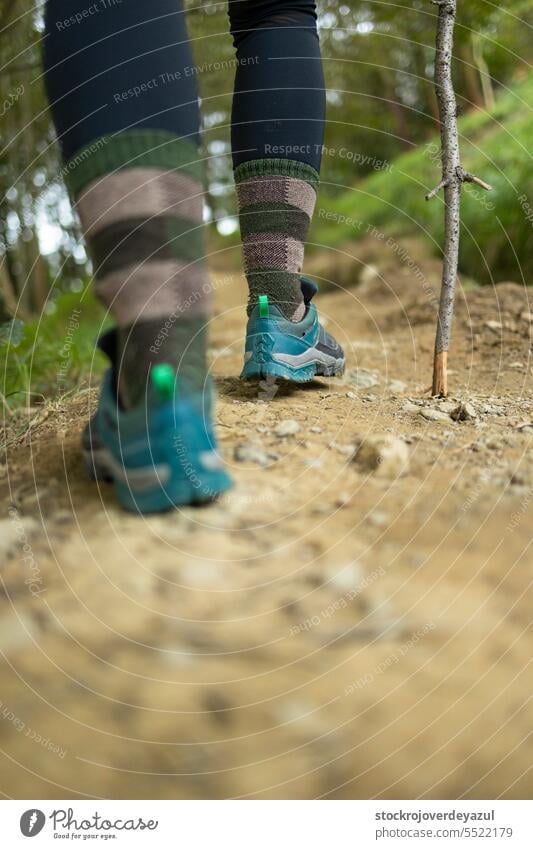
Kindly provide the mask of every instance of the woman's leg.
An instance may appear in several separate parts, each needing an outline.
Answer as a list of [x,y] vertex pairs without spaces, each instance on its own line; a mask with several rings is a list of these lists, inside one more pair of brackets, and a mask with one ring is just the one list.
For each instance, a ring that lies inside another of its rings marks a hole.
[[164,360],[177,368],[180,387],[201,387],[205,377],[205,327],[209,311],[209,284],[205,259],[202,220],[203,170],[198,153],[199,112],[194,76],[185,71],[192,63],[181,0],[153,0],[149,4],[127,0],[103,0],[89,7],[85,0],[47,0],[44,45],[45,78],[52,113],[65,163],[64,172],[81,221],[94,269],[96,295],[111,312],[118,327],[119,392],[122,405],[129,407],[143,399],[151,366]]
[[285,316],[296,321],[303,316],[305,309],[300,279],[305,243],[316,200],[323,139],[325,108],[324,82],[316,23],[316,4],[307,0],[260,0],[256,2],[229,0],[229,17],[238,59],[232,117],[232,145],[245,268],[250,291],[249,312],[254,308],[260,294],[265,294],[279,307]]

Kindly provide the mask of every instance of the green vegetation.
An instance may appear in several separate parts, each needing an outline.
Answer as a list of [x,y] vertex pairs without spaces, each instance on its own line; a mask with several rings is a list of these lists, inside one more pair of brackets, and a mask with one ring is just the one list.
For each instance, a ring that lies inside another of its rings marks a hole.
[[[533,170],[530,150],[533,133],[533,116],[530,105],[533,101],[533,75],[501,96],[490,113],[479,111],[464,116],[460,121],[462,155],[464,167],[493,185],[490,194],[473,184],[466,184],[463,192],[460,270],[482,283],[510,280],[529,283],[533,280],[533,252],[527,250],[533,235],[532,208],[526,204],[533,205]],[[316,243],[334,246],[345,240],[361,238],[373,227],[391,237],[417,233],[433,241],[437,252],[441,249],[443,225],[443,193],[427,203],[425,195],[440,179],[439,143],[437,137],[429,139],[415,151],[402,155],[393,162],[335,197],[320,200],[310,240]]]
[[44,397],[63,395],[84,384],[91,373],[100,373],[104,365],[104,358],[94,347],[95,340],[104,328],[102,318],[103,312],[90,294],[71,294],[61,295],[40,318],[26,322],[15,319],[0,325],[0,388],[5,413],[24,405],[30,406],[42,401]]

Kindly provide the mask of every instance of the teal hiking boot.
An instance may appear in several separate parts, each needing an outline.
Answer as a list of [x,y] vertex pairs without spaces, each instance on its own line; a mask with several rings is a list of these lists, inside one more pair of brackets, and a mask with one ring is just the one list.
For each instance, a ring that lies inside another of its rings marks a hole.
[[318,376],[340,376],[344,373],[345,361],[343,350],[333,337],[327,333],[319,322],[316,306],[310,302],[318,290],[317,284],[309,278],[302,277],[301,284],[306,311],[302,321],[293,322],[284,317],[278,306],[269,304],[267,295],[261,295],[248,320],[245,348],[244,366],[241,375],[242,379],[264,378],[272,376],[295,382],[307,382]]
[[119,406],[116,393],[115,348],[115,334],[112,330],[100,340],[99,346],[111,359],[112,366],[104,375],[97,411],[85,429],[82,438],[82,450],[86,466],[93,479],[113,481],[119,503],[127,510],[144,514],[165,511],[175,507],[213,501],[233,485],[225,469],[217,448],[212,422],[213,391],[180,394],[179,379],[170,365],[160,364],[152,367],[144,403],[126,411]]

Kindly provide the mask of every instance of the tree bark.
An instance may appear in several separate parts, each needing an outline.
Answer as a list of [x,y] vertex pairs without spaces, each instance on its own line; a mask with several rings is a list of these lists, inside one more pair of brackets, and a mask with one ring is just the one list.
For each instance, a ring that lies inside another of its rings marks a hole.
[[438,5],[438,16],[435,65],[435,84],[440,120],[442,175],[445,203],[445,222],[443,268],[435,347],[435,353],[432,390],[434,395],[446,396],[448,391],[446,355],[449,349],[457,275],[460,228],[460,192],[461,188],[459,143],[457,121],[457,109],[452,77],[453,36],[456,12],[456,0],[442,0]]
[[431,200],[443,187],[445,204],[445,223],[442,278],[435,346],[432,389],[433,395],[446,396],[448,392],[447,373],[448,352],[452,326],[458,263],[460,231],[460,195],[463,182],[473,182],[489,192],[492,188],[481,179],[465,171],[461,166],[460,157],[456,101],[452,76],[453,37],[457,4],[457,0],[432,0],[439,9],[438,16],[435,61],[435,86],[439,111],[441,146],[442,178],[438,185],[426,195],[426,200]]

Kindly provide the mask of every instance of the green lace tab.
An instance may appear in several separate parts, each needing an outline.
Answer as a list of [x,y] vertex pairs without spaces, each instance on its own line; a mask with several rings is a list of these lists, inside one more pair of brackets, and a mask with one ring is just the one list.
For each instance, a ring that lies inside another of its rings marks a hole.
[[162,363],[154,366],[151,373],[151,377],[153,385],[162,400],[169,400],[173,398],[175,390],[175,376],[174,369],[168,364]]

